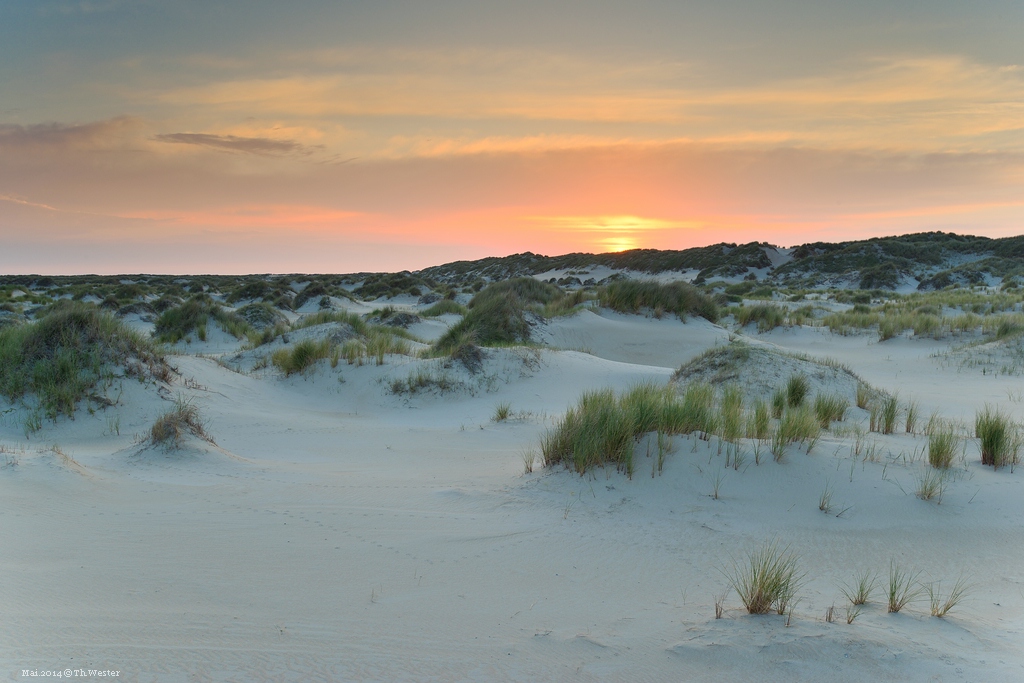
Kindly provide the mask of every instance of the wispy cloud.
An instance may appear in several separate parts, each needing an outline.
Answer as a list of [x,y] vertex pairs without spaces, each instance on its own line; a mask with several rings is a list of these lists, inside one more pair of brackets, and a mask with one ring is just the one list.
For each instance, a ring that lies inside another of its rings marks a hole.
[[279,155],[295,153],[302,154],[310,154],[314,150],[293,140],[282,140],[259,137],[241,137],[233,135],[219,135],[203,133],[171,133],[154,135],[153,140],[166,143],[193,145],[227,151],[263,155]]
[[130,138],[134,138],[142,125],[139,119],[127,116],[121,116],[110,119],[82,124],[68,124],[53,122],[27,125],[9,124],[0,124],[0,147],[18,148],[29,147],[41,147],[61,149],[73,148],[84,149],[109,146],[121,143]]

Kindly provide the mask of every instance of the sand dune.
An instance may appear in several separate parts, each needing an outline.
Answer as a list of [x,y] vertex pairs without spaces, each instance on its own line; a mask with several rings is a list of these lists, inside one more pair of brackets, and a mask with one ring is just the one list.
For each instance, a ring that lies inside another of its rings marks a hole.
[[[642,380],[668,384],[674,371],[706,350],[730,344],[730,331],[700,319],[650,318],[596,310],[550,320],[536,332],[552,349],[488,348],[479,373],[436,360],[391,356],[384,365],[346,365],[285,377],[272,368],[239,373],[229,368],[240,343],[223,335],[181,347],[171,363],[181,372],[167,391],[128,382],[119,406],[48,425],[28,440],[12,418],[0,430],[7,460],[0,472],[3,622],[0,658],[12,680],[24,669],[121,669],[128,680],[581,680],[817,680],[1010,681],[1024,677],[1018,632],[1024,627],[1020,474],[980,466],[974,443],[967,446],[967,463],[937,504],[913,495],[922,470],[922,436],[868,434],[875,455],[854,454],[853,437],[827,432],[809,453],[794,445],[780,464],[769,455],[756,465],[748,444],[741,468],[726,468],[716,439],[676,436],[662,474],[654,477],[653,435],[639,440],[633,479],[611,469],[583,477],[557,467],[524,474],[524,457],[583,391],[609,387],[621,391]],[[1022,418],[1018,380],[942,364],[951,342],[834,336],[806,327],[761,334],[752,344],[840,360],[869,382],[952,418],[969,418],[987,401],[996,401]],[[714,600],[729,591],[725,571],[771,536],[792,545],[806,577],[792,616],[748,616],[731,592],[723,619],[715,619]],[[892,560],[948,588],[962,573],[973,584],[968,599],[944,619],[930,617],[925,601],[887,615],[880,586],[855,622],[847,625],[839,585],[870,569],[884,579]],[[217,445],[198,440],[173,453],[141,442],[147,428],[178,394],[197,404]],[[394,395],[389,384],[418,371],[450,373],[455,389]],[[441,319],[414,328],[423,339],[436,338],[454,321]],[[851,407],[846,425],[867,424],[868,412]],[[833,510],[818,509],[824,488],[833,488]],[[498,403],[509,404],[511,420],[492,421]],[[833,603],[840,618],[834,624],[823,617]]]

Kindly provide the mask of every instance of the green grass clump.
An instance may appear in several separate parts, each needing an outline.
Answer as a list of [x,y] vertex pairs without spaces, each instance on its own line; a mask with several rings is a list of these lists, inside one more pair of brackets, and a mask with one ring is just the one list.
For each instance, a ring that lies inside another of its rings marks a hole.
[[881,433],[886,434],[892,434],[895,432],[899,414],[899,403],[898,394],[884,397],[880,406],[876,426]]
[[317,341],[308,339],[299,342],[288,348],[282,348],[275,351],[271,356],[271,362],[288,376],[292,374],[306,371],[318,361],[332,356],[334,348],[330,341],[325,339]]
[[563,296],[562,290],[554,286],[531,278],[523,277],[504,281],[487,286],[474,297],[464,318],[445,333],[434,345],[433,352],[438,355],[449,355],[470,337],[475,345],[486,345],[524,343],[530,341],[530,326],[527,320],[527,311],[536,306],[542,307]]
[[173,450],[179,449],[183,440],[189,434],[213,443],[213,439],[209,435],[201,418],[198,409],[192,401],[179,396],[173,408],[157,419],[150,429],[150,442],[155,445],[160,445]]
[[787,403],[787,399],[786,390],[779,388],[773,392],[771,399],[771,411],[773,419],[781,419],[782,415],[785,410]]
[[982,412],[976,413],[975,430],[975,435],[979,440],[980,444],[982,464],[992,466],[997,469],[1003,466],[1017,464],[1020,445],[1020,440],[1017,427],[1008,415],[998,408],[994,408],[986,404]]
[[798,567],[798,557],[790,550],[789,546],[780,546],[776,540],[767,541],[761,548],[750,553],[745,564],[735,563],[731,572],[727,573],[728,580],[739,596],[742,603],[749,614],[766,614],[774,610],[779,614],[785,614],[796,594],[803,578]]
[[945,470],[951,467],[955,457],[960,448],[960,437],[954,425],[946,420],[936,420],[936,424],[929,428],[928,459],[930,465],[934,468]]
[[821,427],[816,415],[809,405],[805,404],[799,407],[787,409],[780,420],[777,431],[778,436],[787,444],[798,442],[805,444],[808,452],[813,448],[820,436]]
[[630,413],[617,401],[613,391],[609,389],[584,393],[577,406],[567,411],[560,424],[543,436],[541,447],[546,466],[562,462],[581,474],[595,467],[614,464],[631,477],[633,470],[633,453],[635,426]]
[[771,418],[768,404],[761,398],[755,400],[753,408],[748,417],[747,432],[747,438],[751,438],[761,440],[768,438],[771,433]]
[[39,408],[51,420],[61,414],[73,417],[78,402],[90,394],[96,385],[115,376],[118,365],[122,373],[166,379],[169,371],[162,357],[148,339],[127,327],[113,315],[88,304],[69,302],[54,306],[37,322],[0,328],[0,393],[12,401],[30,394],[37,398]]
[[805,375],[799,374],[793,374],[787,382],[786,389],[786,401],[788,406],[795,407],[802,405],[809,391],[809,383]]
[[157,319],[155,325],[155,335],[160,342],[177,343],[194,332],[201,341],[206,341],[208,320],[212,317],[224,331],[239,339],[248,337],[254,329],[245,319],[234,313],[226,310],[197,296],[179,306],[164,310]]
[[773,304],[759,304],[749,307],[742,307],[736,310],[735,316],[738,325],[742,327],[755,322],[759,333],[767,332],[784,324],[786,317],[785,309]]
[[447,299],[443,299],[435,303],[428,308],[420,312],[420,315],[427,317],[435,317],[447,314],[455,314],[465,316],[468,312],[467,307],[453,300]]
[[639,313],[647,309],[657,315],[668,313],[676,315],[683,319],[690,315],[702,317],[716,323],[720,315],[718,307],[711,297],[691,285],[680,282],[662,284],[655,281],[641,280],[619,280],[599,290],[599,301],[601,306],[625,313]]
[[849,405],[848,400],[837,394],[818,394],[815,398],[814,407],[815,413],[822,428],[826,429],[835,421],[844,421]]

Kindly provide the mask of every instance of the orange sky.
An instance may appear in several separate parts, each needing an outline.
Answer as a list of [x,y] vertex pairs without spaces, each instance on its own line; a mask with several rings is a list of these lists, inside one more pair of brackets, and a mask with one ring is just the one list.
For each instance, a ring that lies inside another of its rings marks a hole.
[[819,5],[815,13],[799,2],[676,5],[656,2],[608,5],[582,15],[559,3],[503,7],[440,1],[428,14],[420,4],[382,2],[375,7],[309,2],[284,15],[273,3],[210,3],[184,11],[143,2],[109,0],[0,9],[0,272],[337,272],[414,269],[447,261],[527,251],[550,254],[645,247],[683,248],[721,241],[766,241],[783,245],[936,229],[994,236],[1018,234],[1024,221],[1024,63],[1019,42],[1022,13],[1015,4],[982,1],[971,9],[904,10],[900,4]]

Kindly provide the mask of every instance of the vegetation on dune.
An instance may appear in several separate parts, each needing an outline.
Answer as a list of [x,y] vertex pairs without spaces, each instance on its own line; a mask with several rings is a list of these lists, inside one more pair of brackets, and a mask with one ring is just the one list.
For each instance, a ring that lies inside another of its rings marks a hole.
[[650,311],[656,316],[673,313],[683,319],[691,315],[702,317],[714,323],[719,319],[719,309],[713,298],[691,285],[681,282],[662,284],[654,281],[622,280],[613,283],[599,290],[599,301],[601,305],[620,312],[635,313]]
[[786,614],[792,605],[804,576],[799,570],[799,559],[789,546],[782,546],[775,540],[771,540],[749,554],[745,563],[735,563],[731,571],[726,574],[731,585],[736,591],[747,612],[754,615],[766,614],[774,610],[781,615]]
[[53,419],[62,414],[73,417],[78,402],[89,395],[100,381],[112,379],[119,374],[166,379],[169,371],[162,357],[146,337],[128,328],[111,314],[91,305],[73,302],[65,302],[54,307],[37,322],[0,328],[0,393],[12,401],[31,394],[37,397],[39,407],[47,417]]
[[997,469],[1006,465],[1014,466],[1019,463],[1019,455],[1022,439],[1019,426],[1002,410],[986,405],[983,410],[977,413],[975,421],[975,435],[979,442],[981,454],[981,461],[983,465],[990,465]]
[[226,332],[237,338],[246,338],[253,330],[252,326],[243,318],[232,311],[227,310],[214,303],[195,297],[176,307],[166,309],[157,319],[155,325],[155,336],[158,341],[169,343],[175,343],[188,338],[194,333],[203,342],[207,336],[207,324],[211,318]]
[[471,300],[465,317],[435,343],[433,352],[448,356],[469,344],[484,345],[524,343],[530,341],[530,324],[526,315],[530,312],[539,315],[544,306],[564,296],[563,291],[552,285],[530,278],[516,278],[490,285],[483,289]]
[[155,421],[150,430],[150,442],[154,445],[159,445],[172,450],[180,448],[185,438],[190,435],[200,438],[211,443],[215,443],[206,430],[198,409],[192,401],[179,396],[173,408],[162,415]]

